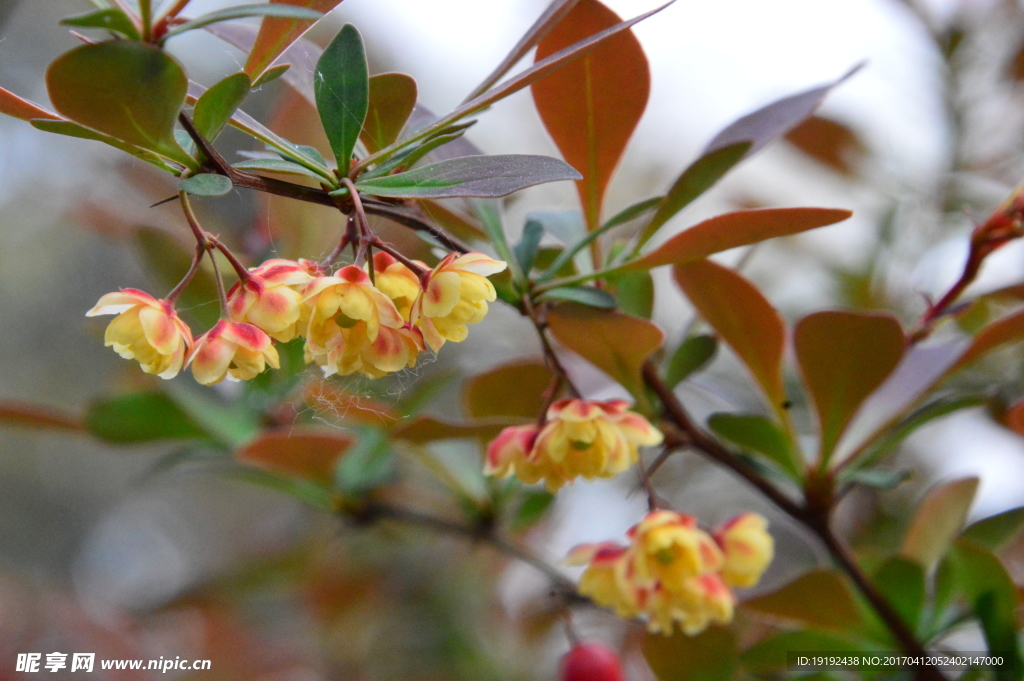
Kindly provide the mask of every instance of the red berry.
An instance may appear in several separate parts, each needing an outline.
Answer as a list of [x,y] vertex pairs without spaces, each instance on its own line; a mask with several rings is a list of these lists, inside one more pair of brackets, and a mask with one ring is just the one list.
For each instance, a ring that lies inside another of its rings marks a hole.
[[562,662],[561,681],[624,681],[624,676],[618,655],[613,650],[600,643],[584,642],[576,645],[565,655]]

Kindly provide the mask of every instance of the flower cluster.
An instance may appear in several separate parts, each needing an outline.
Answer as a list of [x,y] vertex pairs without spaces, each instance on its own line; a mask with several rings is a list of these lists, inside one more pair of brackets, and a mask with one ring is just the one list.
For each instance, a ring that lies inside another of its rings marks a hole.
[[554,492],[576,477],[589,479],[614,477],[638,461],[638,446],[659,444],[663,435],[642,416],[628,410],[628,403],[620,400],[602,402],[577,399],[567,399],[553,403],[547,411],[545,426],[529,425],[505,428],[488,447],[485,474],[500,476],[514,475],[524,482],[531,484],[543,480],[550,491]]
[[436,352],[445,342],[465,340],[468,325],[481,321],[497,295],[487,276],[502,271],[506,264],[479,253],[450,254],[422,278],[386,252],[373,255],[373,269],[351,265],[327,275],[313,262],[272,259],[251,270],[227,292],[227,319],[220,320],[212,329],[193,340],[189,327],[177,316],[173,303],[133,289],[105,295],[87,315],[118,314],[106,330],[106,345],[112,346],[122,357],[138,359],[144,371],[171,379],[185,366],[191,366],[196,381],[208,385],[225,380],[249,380],[269,367],[278,368],[280,359],[272,341],[287,342],[298,337],[305,338],[305,361],[319,365],[326,376],[357,373],[374,378],[415,365],[418,354],[429,347]]
[[577,546],[570,552],[566,563],[588,566],[580,579],[579,592],[625,619],[645,617],[650,631],[670,634],[678,623],[684,634],[695,635],[712,623],[726,624],[732,620],[735,601],[731,587],[750,587],[757,583],[773,556],[773,541],[764,518],[752,513],[741,514],[710,534],[699,528],[695,518],[672,511],[659,510],[651,512],[628,532],[629,547],[610,542]]

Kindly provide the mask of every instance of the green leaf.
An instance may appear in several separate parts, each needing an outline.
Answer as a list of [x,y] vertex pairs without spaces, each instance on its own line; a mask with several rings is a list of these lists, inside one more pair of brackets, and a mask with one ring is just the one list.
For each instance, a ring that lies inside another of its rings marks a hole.
[[246,482],[262,486],[285,494],[292,498],[297,499],[313,507],[328,511],[332,510],[333,499],[328,491],[319,485],[297,478],[287,478],[250,467],[239,467],[237,471],[233,471],[233,477]]
[[170,56],[153,46],[131,41],[114,41],[80,46],[64,54],[51,63],[46,75],[48,93],[57,111],[75,122],[138,147],[154,151],[188,167],[195,168],[197,164],[181,150],[174,138],[174,126],[186,96],[188,81],[180,65]]
[[670,361],[666,372],[665,379],[668,386],[673,389],[680,383],[691,375],[705,366],[713,359],[717,351],[718,343],[716,336],[708,334],[689,337],[677,348]]
[[660,348],[665,336],[659,327],[645,320],[618,312],[577,305],[560,305],[551,310],[548,315],[549,330],[564,347],[577,353],[606,373],[628,390],[642,406],[648,404],[642,376],[642,367],[652,354]]
[[417,98],[417,88],[415,80],[410,76],[400,73],[384,73],[375,75],[369,78],[368,110],[360,137],[368,152],[373,153],[397,140],[415,106]]
[[253,159],[233,164],[235,168],[249,172],[262,172],[295,175],[306,177],[322,182],[322,177],[318,174],[299,164],[283,159],[268,159]]
[[358,437],[356,444],[349,449],[336,468],[334,477],[336,490],[345,495],[361,495],[390,481],[395,476],[395,467],[394,456],[385,431],[375,428],[362,427],[357,429]]
[[680,264],[701,260],[716,253],[778,237],[790,235],[833,224],[848,219],[852,214],[849,210],[818,208],[767,208],[732,212],[720,215],[700,223],[676,235],[651,252],[623,266],[627,270],[646,269],[671,264]]
[[146,392],[126,394],[97,400],[89,405],[86,420],[87,427],[94,436],[107,442],[118,444],[134,444],[167,439],[188,439],[209,437],[208,433],[166,395],[162,393]]
[[803,478],[803,462],[785,433],[769,419],[761,415],[716,413],[709,416],[708,425],[711,430],[721,437],[748,450],[762,454],[777,464],[799,483]]
[[216,393],[192,383],[182,382],[171,382],[165,385],[165,390],[169,398],[194,421],[215,439],[231,447],[238,447],[252,440],[260,430],[261,426],[258,415],[248,410],[243,402],[228,402],[219,397]]
[[913,632],[919,630],[926,597],[925,570],[919,563],[897,556],[889,559],[883,563],[875,573],[872,581],[887,601],[896,611]]
[[370,179],[390,175],[396,170],[410,168],[432,151],[462,137],[465,132],[464,128],[450,133],[435,136],[399,152],[383,163],[360,175],[360,179],[364,181]]
[[710,188],[746,155],[751,146],[751,142],[740,142],[708,153],[695,161],[679,176],[669,191],[657,205],[657,211],[642,233],[638,243],[638,248],[644,244],[667,222],[675,215]]
[[555,496],[545,491],[539,490],[526,490],[522,495],[522,499],[515,512],[510,524],[513,531],[520,531],[528,529],[538,523],[545,516],[555,500]]
[[193,195],[201,197],[213,197],[225,195],[231,191],[233,187],[231,180],[227,177],[223,175],[207,173],[203,173],[186,178],[179,182],[179,189]]
[[911,477],[911,470],[894,470],[879,468],[860,468],[841,475],[840,482],[855,484],[882,490],[893,489]]
[[[865,645],[842,636],[819,631],[809,630],[782,633],[771,637],[757,643],[743,653],[740,659],[745,670],[760,677],[772,672],[780,672],[787,671],[789,666],[789,654],[793,652],[856,652],[865,651]],[[803,680],[809,677],[801,676]]]
[[782,361],[785,347],[786,333],[784,322],[779,314],[752,283],[734,271],[709,260],[703,260],[676,266],[673,271],[677,283],[700,314],[741,359],[760,386],[773,413],[783,422],[787,417],[784,406],[786,398],[782,375]]
[[990,653],[1003,654],[1006,664],[996,668],[996,678],[1000,681],[1017,681],[1024,666],[1017,637],[1015,614],[1019,601],[1017,590],[1001,561],[990,551],[966,539],[959,539],[955,543],[950,555],[956,586],[968,599],[972,608],[980,619]]
[[240,72],[225,78],[214,85],[199,97],[195,105],[193,123],[202,136],[213,142],[252,89],[248,76],[244,73]]
[[141,37],[135,25],[125,13],[117,9],[102,9],[82,14],[63,18],[59,23],[62,25],[83,28],[95,28],[109,30],[120,34],[131,40],[138,41]]
[[742,610],[762,614],[772,619],[793,622],[810,627],[831,630],[844,634],[863,628],[865,623],[860,609],[846,580],[836,572],[828,570],[815,570],[807,573],[771,594],[747,600],[740,606]]
[[1019,535],[1024,525],[1024,507],[1018,507],[983,519],[968,526],[963,533],[963,537],[980,545],[992,551],[997,551]]
[[539,246],[544,233],[544,225],[537,220],[527,219],[523,229],[523,233],[519,243],[513,249],[521,271],[524,275],[524,279],[528,279],[530,271],[532,270]]
[[610,280],[621,310],[628,314],[650,320],[653,314],[655,289],[653,279],[648,271],[625,273]]
[[969,477],[937,485],[930,490],[918,506],[904,537],[900,554],[921,564],[924,568],[929,569],[944,555],[953,541],[962,531],[980,480],[975,477]]
[[30,124],[34,127],[45,132],[77,138],[102,142],[120,150],[175,175],[181,174],[181,166],[173,165],[163,157],[155,153],[123,142],[113,137],[95,131],[70,121],[49,119],[31,119]]
[[615,309],[618,304],[616,297],[607,291],[593,287],[559,287],[547,290],[539,296],[537,300],[557,300],[573,302],[599,309]]
[[534,185],[550,182],[579,179],[579,173],[561,160],[542,156],[520,155],[501,155],[497,156],[472,156],[444,161],[398,174],[357,181],[356,186],[360,192],[376,196],[402,198],[501,197]]
[[316,66],[314,86],[318,112],[337,162],[340,175],[347,175],[354,147],[363,127],[369,104],[369,75],[362,38],[358,30],[350,24],[346,24],[324,51]]
[[905,340],[899,321],[890,315],[839,311],[826,311],[810,315],[801,320],[794,329],[794,346],[805,384],[814,404],[819,426],[821,457],[827,462],[850,421],[861,405],[890,375],[903,357]]
[[727,681],[733,678],[738,663],[739,653],[735,632],[729,628],[711,626],[700,634],[692,636],[677,631],[670,635],[648,634],[644,636],[642,649],[645,658],[659,681]]
[[291,68],[291,64],[284,63],[267,69],[263,74],[259,76],[258,80],[252,83],[251,89],[257,89],[273,81],[282,76]]
[[501,212],[497,202],[477,199],[471,202],[473,207],[483,226],[489,240],[500,259],[508,263],[510,269],[516,277],[522,278],[522,273],[518,271],[518,260],[514,258],[512,251],[508,244],[503,225]]
[[643,200],[627,207],[607,220],[602,226],[602,230],[607,230],[621,225],[638,218],[647,213],[657,208],[663,201],[664,197],[659,196]]
[[173,27],[161,38],[161,44],[169,39],[188,31],[197,29],[215,23],[259,16],[283,18],[304,21],[315,21],[322,17],[322,13],[308,8],[282,4],[253,4],[235,6],[205,14],[185,23]]

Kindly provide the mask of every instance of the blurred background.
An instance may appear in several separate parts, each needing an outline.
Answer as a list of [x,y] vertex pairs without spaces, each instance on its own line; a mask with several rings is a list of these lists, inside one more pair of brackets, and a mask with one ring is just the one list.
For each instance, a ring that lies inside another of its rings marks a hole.
[[[174,445],[112,446],[76,434],[0,428],[0,678],[13,677],[15,652],[93,652],[109,658],[209,657],[217,679],[550,679],[566,638],[546,607],[546,581],[528,566],[510,564],[486,548],[412,531],[350,528],[283,495],[195,463],[174,467]],[[725,0],[718,2],[681,1],[635,29],[651,61],[652,98],[611,188],[609,213],[664,190],[716,132],[732,120],[781,96],[833,80],[861,62],[863,69],[831,94],[816,118],[735,171],[670,225],[670,233],[725,210],[758,206],[815,205],[854,209],[853,220],[723,257],[760,284],[789,321],[826,306],[891,310],[909,323],[956,279],[967,251],[967,234],[1024,176],[1024,5],[1014,0]],[[45,134],[20,121],[2,118],[0,133],[0,400],[28,401],[80,415],[95,398],[151,382],[101,344],[104,323],[83,316],[104,292],[134,285],[162,296],[166,284],[152,275],[178,244],[187,244],[186,227],[174,208],[147,208],[175,191],[171,180],[103,145]],[[488,73],[546,6],[541,0],[347,0],[306,37],[323,45],[345,21],[358,25],[370,50],[371,72],[402,71],[416,78],[423,105],[447,112]],[[843,506],[843,525],[853,538],[885,544],[901,531],[897,519],[935,480],[976,473],[983,480],[972,518],[1024,504],[1024,440],[980,407],[928,426],[905,444],[895,465],[917,471],[908,483],[891,492],[852,495]],[[674,505],[712,525],[747,508],[770,515],[780,556],[760,588],[769,590],[826,559],[806,536],[728,474],[688,455],[674,457],[655,480]],[[314,258],[332,249],[340,227],[331,211],[266,200],[240,190],[201,207],[208,229],[249,251]],[[451,415],[459,409],[459,380],[491,366],[540,354],[531,328],[514,312],[497,305],[467,341],[384,386],[351,380],[351,392],[397,399],[437,376],[456,376],[434,399],[434,410]],[[45,103],[44,71],[49,61],[78,43],[56,21],[89,8],[85,0],[0,0],[0,86]],[[645,508],[632,480],[577,484],[563,493],[546,519],[521,538],[554,562],[574,543],[618,537]],[[525,90],[487,112],[467,136],[487,153],[556,153]],[[685,384],[680,393],[696,415],[757,404],[737,363],[724,351],[711,368]],[[248,112],[299,143],[322,143],[313,112],[280,81],[267,85],[244,105]],[[240,68],[241,52],[198,30],[171,44],[193,79],[208,85]],[[526,190],[507,201],[506,226],[515,239],[528,212],[575,208],[573,188],[563,183]],[[1017,242],[992,256],[968,296],[1024,281],[1024,248]],[[689,323],[691,312],[665,272],[659,272],[654,318],[675,343]],[[1020,380],[1020,351],[1011,349],[957,380],[973,391]],[[638,632],[599,613],[586,613],[578,626],[632,650],[630,679],[647,678],[633,645]],[[444,445],[441,455],[472,484],[479,484],[480,448],[466,441]],[[330,427],[347,428],[345,410],[315,402],[294,404],[295,414]],[[570,367],[591,398],[618,396],[608,379],[578,362]],[[641,0],[607,0],[625,18],[652,7]],[[253,141],[225,134],[224,151],[254,150]],[[193,0],[191,15],[237,3]],[[378,227],[411,250],[422,246],[397,229]],[[211,301],[187,310],[197,321],[217,313]],[[1004,387],[1006,403],[1022,396]]]

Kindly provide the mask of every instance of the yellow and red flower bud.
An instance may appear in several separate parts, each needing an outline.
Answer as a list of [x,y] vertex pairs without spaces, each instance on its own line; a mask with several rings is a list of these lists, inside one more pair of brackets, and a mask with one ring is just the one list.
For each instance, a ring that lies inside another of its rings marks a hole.
[[105,294],[86,315],[90,317],[107,314],[119,315],[108,325],[105,334],[105,346],[112,346],[123,359],[137,359],[144,372],[168,379],[179,373],[193,345],[191,330],[178,316],[172,304],[165,300],[158,300],[143,291],[132,289],[124,289],[119,292]]
[[[390,298],[404,320],[409,322],[412,306],[422,291],[420,279],[411,269],[387,253],[378,250],[373,257],[373,262],[375,277],[375,285],[380,291]],[[416,262],[426,269],[426,264]]]
[[659,444],[664,436],[638,413],[628,411],[628,403],[620,400],[601,402],[569,399],[556,402],[548,409],[546,424],[535,442],[533,458],[547,460],[562,470],[565,478],[583,477],[587,479],[614,477],[638,461],[638,446]]
[[671,591],[682,589],[691,578],[720,570],[723,562],[722,552],[711,536],[699,528],[694,517],[667,510],[651,511],[639,524],[631,528],[627,535],[631,540],[635,549],[636,570],[639,578],[651,582],[658,582]]
[[307,327],[305,353],[306,361],[318,364],[327,376],[359,373],[374,378],[414,365],[418,354],[424,347],[421,332],[404,321],[392,301],[372,284],[367,272],[353,265],[341,269],[336,275],[319,278],[310,284],[303,298],[312,305]]
[[303,312],[301,302],[303,298],[302,291],[315,278],[310,273],[308,264],[282,259],[271,259],[252,269],[247,280],[236,283],[228,293],[228,311],[233,320],[254,324],[276,340],[286,343],[302,333]]
[[410,318],[422,331],[427,345],[436,352],[447,341],[460,342],[468,336],[467,325],[479,323],[488,311],[487,303],[496,300],[496,291],[487,277],[506,269],[506,262],[495,260],[481,253],[470,253],[463,255],[452,253],[447,256],[430,272],[426,286],[413,305]]
[[756,585],[764,571],[771,562],[774,552],[774,544],[772,536],[767,532],[767,520],[758,514],[747,512],[737,516],[726,523],[713,534],[722,551],[724,558],[722,569],[722,575],[727,584],[739,587],[751,587]]
[[261,373],[269,366],[279,369],[279,356],[269,336],[254,324],[221,319],[212,329],[196,339],[194,348],[188,360],[195,378],[200,384],[209,385],[219,383],[227,377],[233,380],[249,380]]

